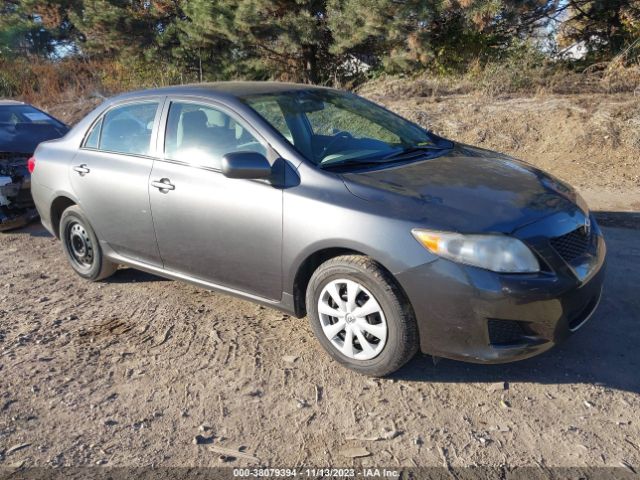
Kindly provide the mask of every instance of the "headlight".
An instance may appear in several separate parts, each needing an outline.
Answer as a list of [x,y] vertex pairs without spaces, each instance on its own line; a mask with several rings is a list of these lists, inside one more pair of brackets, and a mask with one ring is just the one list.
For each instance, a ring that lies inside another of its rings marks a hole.
[[522,273],[539,271],[539,264],[536,258],[528,247],[518,239],[504,235],[465,235],[457,233],[434,231],[422,229],[413,229],[412,234],[423,246],[433,253],[453,261],[486,269],[497,272]]

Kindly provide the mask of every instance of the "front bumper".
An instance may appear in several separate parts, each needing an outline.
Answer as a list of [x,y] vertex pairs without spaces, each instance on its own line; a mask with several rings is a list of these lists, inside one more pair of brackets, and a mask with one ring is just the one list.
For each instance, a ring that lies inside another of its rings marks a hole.
[[537,253],[543,253],[548,268],[536,274],[500,274],[475,267],[465,266],[443,259],[419,266],[395,276],[408,296],[414,310],[418,324],[421,351],[432,355],[478,363],[498,363],[519,360],[544,352],[584,325],[598,305],[604,280],[606,247],[600,231],[592,218],[594,231],[592,247],[588,254],[571,264],[562,260],[546,249],[546,243],[540,233],[541,225],[525,229],[515,235],[528,242]]

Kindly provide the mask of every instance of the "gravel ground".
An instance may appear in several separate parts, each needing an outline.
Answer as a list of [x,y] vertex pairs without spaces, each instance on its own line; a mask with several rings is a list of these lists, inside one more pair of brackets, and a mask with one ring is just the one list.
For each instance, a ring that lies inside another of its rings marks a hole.
[[[591,322],[561,346],[537,358],[509,365],[481,366],[419,356],[389,380],[370,379],[345,370],[329,359],[316,343],[305,320],[301,320],[237,299],[125,268],[103,283],[89,283],[76,276],[67,265],[59,244],[36,224],[20,231],[0,235],[0,466],[158,465],[165,466],[311,465],[316,466],[525,466],[630,466],[637,470],[640,463],[640,375],[639,285],[640,229],[607,227],[605,231],[610,252],[607,281],[601,306]],[[244,450],[235,460],[221,456],[210,447]],[[350,448],[363,448],[372,455],[355,460],[348,457]]]

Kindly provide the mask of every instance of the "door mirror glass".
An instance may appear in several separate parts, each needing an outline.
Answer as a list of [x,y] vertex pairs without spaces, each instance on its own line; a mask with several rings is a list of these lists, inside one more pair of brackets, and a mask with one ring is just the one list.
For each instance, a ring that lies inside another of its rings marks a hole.
[[223,174],[228,178],[249,179],[268,179],[271,175],[271,166],[265,156],[259,153],[248,151],[228,153],[222,157],[221,168]]

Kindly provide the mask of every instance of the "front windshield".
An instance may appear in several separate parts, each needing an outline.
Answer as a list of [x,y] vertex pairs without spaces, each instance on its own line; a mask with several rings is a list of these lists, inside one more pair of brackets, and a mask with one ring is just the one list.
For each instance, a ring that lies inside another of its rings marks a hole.
[[314,163],[323,167],[336,164],[374,162],[384,161],[409,149],[437,147],[434,142],[435,137],[416,125],[368,101],[350,93],[315,89],[315,90],[282,92],[244,97],[244,101],[255,110],[276,129],[299,151]]

